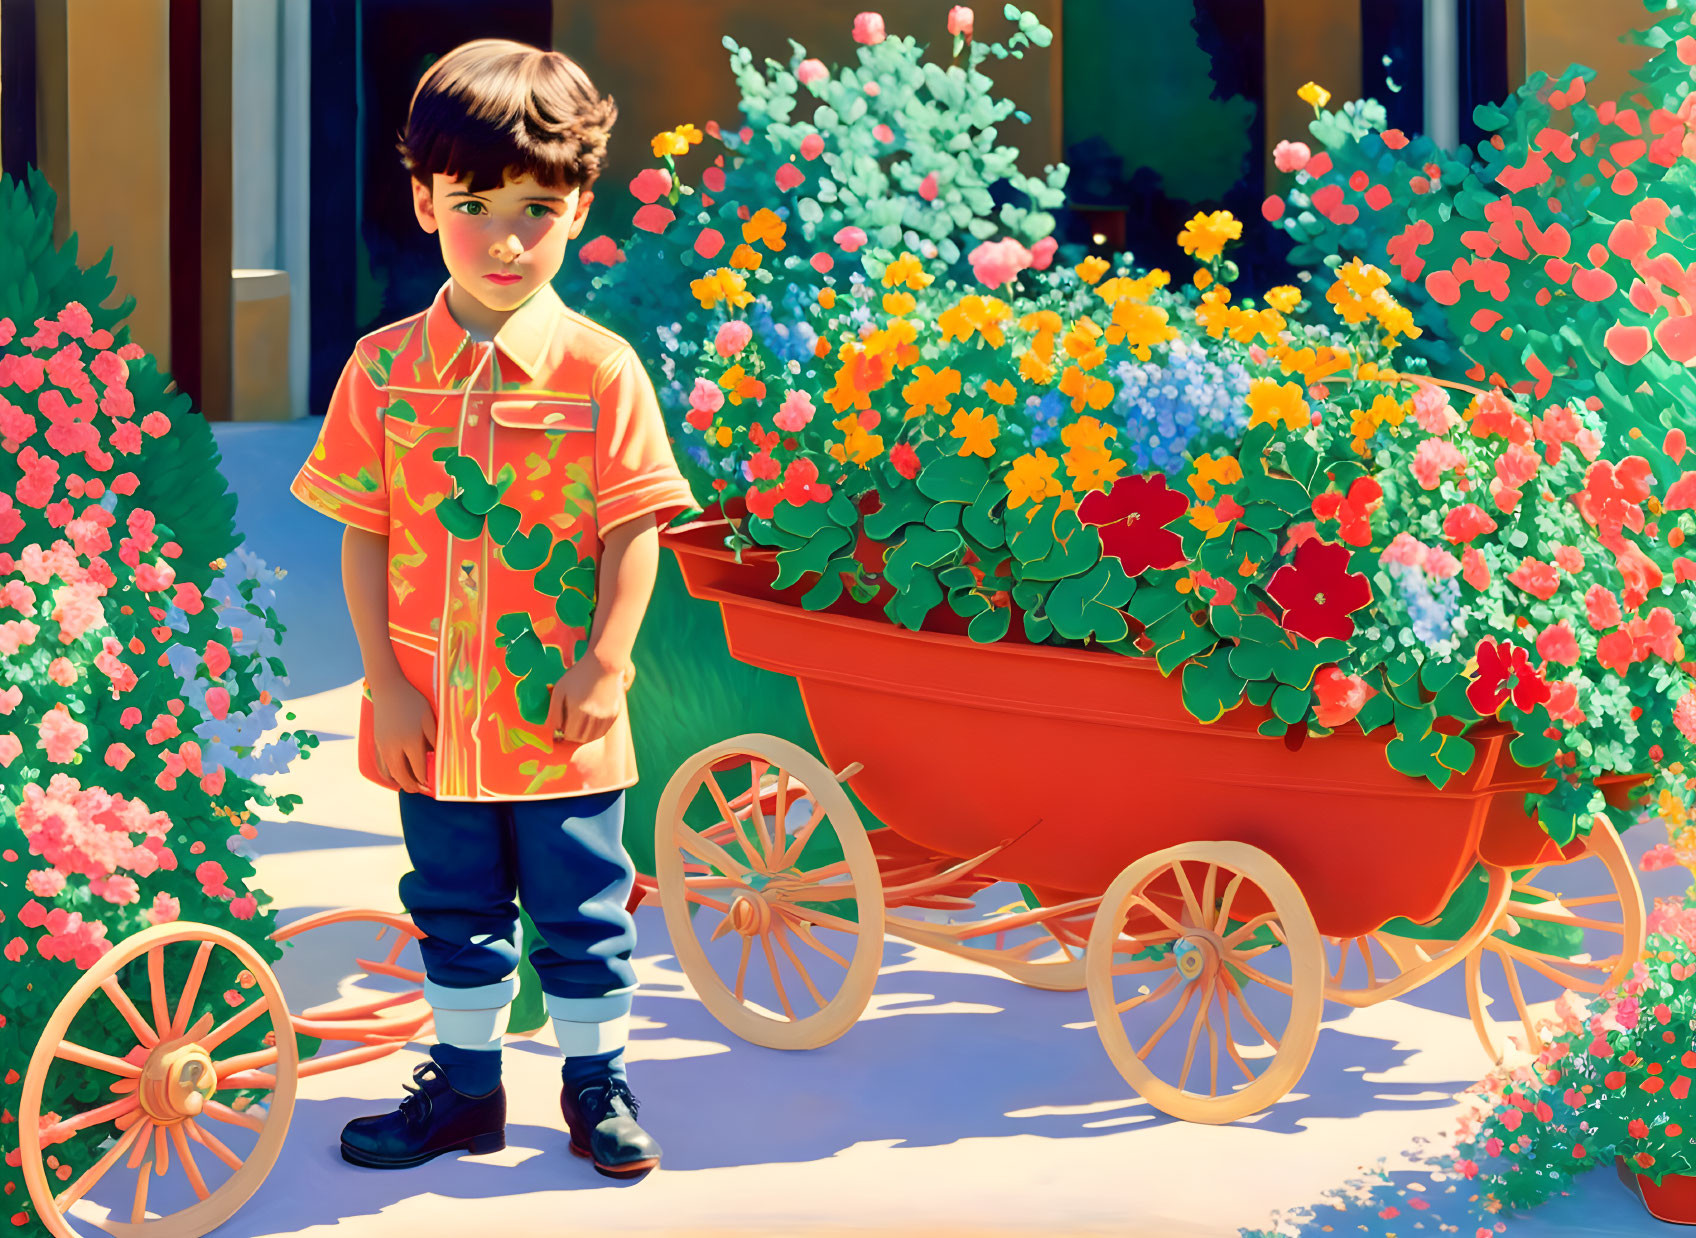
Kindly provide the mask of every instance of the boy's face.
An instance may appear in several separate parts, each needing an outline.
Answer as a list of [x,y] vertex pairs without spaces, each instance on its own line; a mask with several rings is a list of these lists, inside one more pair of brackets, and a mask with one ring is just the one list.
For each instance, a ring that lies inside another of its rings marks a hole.
[[568,242],[582,231],[593,193],[542,185],[528,175],[505,179],[502,185],[471,192],[466,178],[435,173],[429,185],[413,180],[415,211],[424,231],[439,234],[445,264],[454,283],[486,307],[497,312],[513,311],[556,275],[562,265]]

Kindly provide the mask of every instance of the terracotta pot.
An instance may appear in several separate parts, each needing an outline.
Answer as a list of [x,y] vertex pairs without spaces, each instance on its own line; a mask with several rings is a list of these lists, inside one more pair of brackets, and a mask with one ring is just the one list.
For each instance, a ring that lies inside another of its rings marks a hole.
[[1640,1200],[1650,1214],[1659,1220],[1675,1224],[1696,1225],[1696,1176],[1669,1174],[1657,1185],[1648,1177],[1630,1170],[1622,1157],[1616,1160],[1617,1171],[1622,1181]]

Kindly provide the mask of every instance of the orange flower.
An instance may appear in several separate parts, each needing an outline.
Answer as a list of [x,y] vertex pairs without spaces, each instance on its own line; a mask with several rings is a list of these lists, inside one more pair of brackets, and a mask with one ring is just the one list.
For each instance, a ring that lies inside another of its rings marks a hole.
[[1252,382],[1246,401],[1251,411],[1249,425],[1269,424],[1276,425],[1283,423],[1290,431],[1305,429],[1310,421],[1310,409],[1303,396],[1301,387],[1294,383],[1277,384],[1274,380],[1261,378]]
[[919,259],[910,253],[904,251],[884,269],[882,277],[883,286],[891,288],[904,284],[915,291],[923,289],[933,282],[933,277],[925,272]]
[[909,407],[905,419],[911,420],[932,409],[945,417],[951,410],[949,399],[961,391],[961,375],[949,366],[935,373],[929,365],[922,365],[913,370],[914,379],[903,388],[902,394]]
[[1086,258],[1076,266],[1075,271],[1084,282],[1093,284],[1103,276],[1110,268],[1110,263],[1099,257],[1091,256]]
[[737,246],[730,259],[730,265],[734,268],[753,270],[758,269],[762,261],[762,257],[747,244],[742,244]]
[[1055,376],[1054,368],[1041,358],[1033,347],[1032,351],[1027,351],[1020,356],[1020,376],[1027,381],[1044,386],[1051,384]]
[[1017,398],[1015,385],[1010,381],[986,383],[984,389],[986,394],[997,403],[1004,405],[1012,405]]
[[772,252],[781,251],[786,245],[784,238],[787,224],[769,208],[760,208],[742,227],[744,241],[751,243],[757,241],[764,243]]
[[968,295],[938,316],[937,322],[944,343],[957,339],[963,343],[976,331],[990,346],[1000,348],[1006,341],[1001,324],[1011,316],[1011,309],[1005,302],[993,297]]
[[1088,317],[1076,321],[1062,341],[1066,353],[1076,361],[1079,368],[1086,371],[1094,368],[1106,359],[1106,347],[1097,343],[1102,333],[1101,327]]
[[916,299],[908,292],[891,292],[885,294],[882,300],[882,307],[886,314],[897,317],[910,313],[916,306]]
[[1073,412],[1081,412],[1085,405],[1095,409],[1105,408],[1114,398],[1114,387],[1109,381],[1090,378],[1083,370],[1076,366],[1067,366],[1061,377],[1060,389],[1063,394],[1071,397]]

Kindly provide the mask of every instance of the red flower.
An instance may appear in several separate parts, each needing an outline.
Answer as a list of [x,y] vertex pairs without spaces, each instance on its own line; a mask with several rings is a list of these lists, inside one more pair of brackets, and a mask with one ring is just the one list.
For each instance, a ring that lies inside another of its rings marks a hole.
[[1540,600],[1548,600],[1558,588],[1558,577],[1555,565],[1527,557],[1513,573],[1508,576],[1508,580]]
[[909,443],[899,443],[890,450],[890,460],[899,475],[910,480],[915,477],[919,469],[919,458],[914,448]]
[[783,490],[780,485],[767,488],[750,488],[744,496],[749,512],[753,515],[769,521],[773,518],[777,502]]
[[1588,522],[1597,526],[1606,534],[1617,534],[1622,526],[1642,530],[1644,518],[1640,504],[1650,494],[1654,478],[1648,461],[1641,456],[1631,456],[1617,465],[1604,461],[1593,463],[1587,471],[1585,488],[1576,496],[1578,507]]
[[1480,551],[1475,547],[1468,547],[1462,555],[1462,575],[1469,585],[1481,591],[1489,587],[1491,579],[1488,565]]
[[1642,1139],[1647,1137],[1649,1128],[1642,1119],[1632,1119],[1628,1125],[1628,1133],[1631,1138]]
[[1465,504],[1449,513],[1444,524],[1444,533],[1448,540],[1457,544],[1467,542],[1482,534],[1494,531],[1499,527],[1492,517],[1476,504]]
[[1382,487],[1372,478],[1359,478],[1352,484],[1346,496],[1335,492],[1321,494],[1314,499],[1312,505],[1313,514],[1320,520],[1336,519],[1339,523],[1339,535],[1344,542],[1356,546],[1369,545],[1372,537],[1370,514],[1382,498]]
[[1567,622],[1563,620],[1544,629],[1537,639],[1537,651],[1545,660],[1571,666],[1577,664],[1580,654],[1574,634]]
[[808,502],[828,502],[832,496],[832,486],[819,482],[817,466],[810,459],[802,458],[791,462],[786,471],[782,491],[783,500],[797,506],[801,506]]
[[1476,650],[1477,672],[1467,691],[1469,701],[1481,716],[1495,716],[1511,697],[1516,708],[1526,712],[1550,698],[1550,687],[1532,668],[1528,652],[1509,642],[1497,643],[1484,639]]
[[1314,679],[1313,688],[1317,701],[1314,712],[1315,720],[1322,726],[1334,729],[1353,719],[1376,691],[1359,676],[1346,675],[1337,666],[1328,666],[1318,672]]
[[1599,631],[1603,631],[1622,623],[1622,617],[1618,599],[1611,591],[1600,585],[1594,585],[1586,592],[1585,599],[1587,617],[1591,627]]
[[1598,644],[1596,659],[1602,666],[1624,677],[1631,665],[1640,659],[1635,642],[1628,630],[1616,629],[1603,636]]
[[1283,625],[1287,630],[1316,642],[1325,638],[1347,639],[1354,634],[1354,624],[1349,615],[1369,604],[1373,596],[1366,576],[1348,572],[1349,551],[1340,545],[1312,540],[1298,546],[1293,563],[1279,568],[1267,591],[1285,610]]
[[1634,618],[1627,627],[1636,647],[1638,659],[1651,652],[1670,662],[1678,660],[1678,651],[1681,628],[1670,610],[1665,607],[1655,607],[1647,618]]
[[1078,506],[1080,522],[1100,528],[1103,553],[1119,559],[1126,572],[1133,577],[1153,568],[1173,567],[1184,562],[1180,536],[1165,527],[1187,511],[1188,499],[1168,487],[1164,476],[1158,473],[1147,476],[1135,475],[1118,479],[1108,492],[1093,491]]

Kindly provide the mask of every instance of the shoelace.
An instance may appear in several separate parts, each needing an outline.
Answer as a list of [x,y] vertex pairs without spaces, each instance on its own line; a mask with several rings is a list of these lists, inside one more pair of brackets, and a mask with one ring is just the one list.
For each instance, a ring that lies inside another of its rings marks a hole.
[[[600,1094],[600,1108],[610,1110],[614,1097],[624,1100],[633,1120],[638,1116],[639,1104],[625,1081],[614,1078],[604,1083],[594,1085],[580,1093],[580,1104],[587,1098]],[[582,1106],[586,1109],[592,1108],[587,1105]]]
[[399,1105],[399,1112],[413,1125],[423,1125],[428,1121],[433,1109],[433,1102],[423,1087],[428,1080],[444,1078],[434,1062],[422,1064],[415,1068],[413,1077],[418,1086],[402,1085],[407,1094]]

